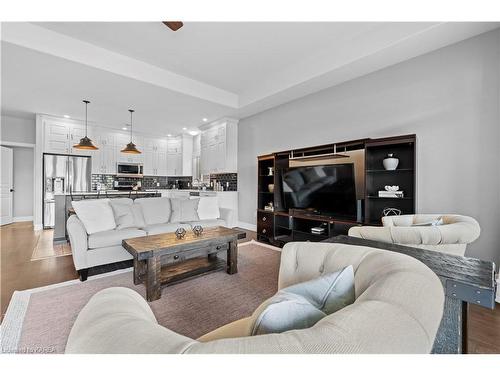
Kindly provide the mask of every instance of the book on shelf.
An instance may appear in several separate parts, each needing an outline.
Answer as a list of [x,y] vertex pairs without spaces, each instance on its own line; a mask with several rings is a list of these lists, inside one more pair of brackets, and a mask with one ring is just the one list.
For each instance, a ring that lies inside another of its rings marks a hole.
[[403,198],[404,196],[404,192],[402,191],[388,191],[384,190],[378,192],[378,197],[391,198]]
[[323,234],[325,232],[325,228],[321,227],[312,227],[311,230],[312,233],[317,234]]

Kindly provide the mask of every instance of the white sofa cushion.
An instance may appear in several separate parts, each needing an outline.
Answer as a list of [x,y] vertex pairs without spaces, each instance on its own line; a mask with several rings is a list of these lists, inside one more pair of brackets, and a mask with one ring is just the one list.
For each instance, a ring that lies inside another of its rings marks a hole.
[[122,229],[136,227],[138,226],[135,221],[134,215],[132,211],[133,200],[129,198],[117,198],[109,200],[109,202],[113,210],[114,215],[116,224],[116,229]]
[[171,214],[171,206],[170,199],[166,197],[155,197],[151,198],[139,198],[135,200],[134,204],[139,204],[141,208],[144,219],[146,225],[165,223],[169,222]]
[[296,329],[303,329],[311,327],[324,317],[341,309],[355,302],[354,277],[354,271],[351,264],[339,271],[327,274],[311,280],[290,286],[281,290],[258,307],[252,316],[253,320],[251,334],[255,335],[284,332]]
[[88,238],[88,245],[89,249],[94,249],[104,247],[116,246],[122,244],[122,240],[132,238],[139,237],[147,235],[146,231],[135,228],[125,228],[127,229],[116,230],[112,230],[90,234]]
[[199,220],[199,215],[198,217],[197,211],[199,199],[184,199],[172,198],[171,201],[172,214],[171,215],[170,222],[174,223],[183,222],[195,221]]
[[146,226],[143,228],[147,233],[149,235],[161,234],[166,233],[171,233],[175,232],[177,228],[183,228],[187,230],[191,230],[191,228],[189,224],[177,223],[163,223],[161,224],[155,224]]
[[116,224],[113,211],[109,202],[109,199],[92,199],[90,200],[73,201],[72,205],[79,219],[80,219],[89,235],[95,233],[111,230],[116,228]]
[[220,218],[220,213],[219,208],[218,199],[215,195],[215,197],[200,197],[199,200],[198,208],[197,212],[200,220],[211,220]]
[[144,228],[146,225],[142,210],[142,208],[140,204],[133,204],[131,207],[131,211],[133,215],[135,224],[137,228]]
[[205,220],[191,221],[186,224],[189,224],[192,228],[197,225],[201,225],[204,228],[214,227],[221,226],[226,226],[226,222],[222,219],[214,219],[210,220]]

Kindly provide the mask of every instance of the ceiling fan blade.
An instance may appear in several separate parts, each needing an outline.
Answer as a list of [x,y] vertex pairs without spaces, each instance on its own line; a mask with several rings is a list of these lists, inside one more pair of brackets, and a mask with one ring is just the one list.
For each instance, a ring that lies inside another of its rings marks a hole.
[[176,31],[182,27],[183,26],[183,22],[177,21],[163,21],[162,23],[172,30],[172,31]]

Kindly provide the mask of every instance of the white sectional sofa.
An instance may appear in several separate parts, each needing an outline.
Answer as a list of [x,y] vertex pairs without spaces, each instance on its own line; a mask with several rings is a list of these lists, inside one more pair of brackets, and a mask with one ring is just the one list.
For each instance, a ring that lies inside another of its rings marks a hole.
[[123,288],[108,288],[94,295],[80,313],[67,340],[66,353],[215,353],[219,354],[232,353],[244,354],[257,353],[291,354],[296,353],[320,354],[349,353],[430,353],[443,315],[444,295],[442,284],[434,272],[421,262],[409,256],[393,252],[367,247],[333,243],[315,243],[297,242],[286,244],[282,251],[278,287],[282,289],[352,265],[354,270],[355,302],[321,319],[310,328],[290,330],[280,333],[252,335],[251,328],[258,315],[253,315],[230,323],[204,335],[196,340],[186,337],[159,325],[150,307],[143,297],[131,289]]
[[75,269],[79,272],[81,281],[86,280],[89,268],[101,265],[132,259],[131,255],[122,247],[122,240],[131,238],[164,233],[174,232],[181,227],[190,231],[196,224],[204,227],[225,226],[232,221],[233,210],[218,207],[217,197],[205,197],[187,200],[163,197],[153,198],[141,198],[134,200],[126,198],[87,200],[72,203],[77,214],[69,217],[67,221],[67,230],[71,246]]

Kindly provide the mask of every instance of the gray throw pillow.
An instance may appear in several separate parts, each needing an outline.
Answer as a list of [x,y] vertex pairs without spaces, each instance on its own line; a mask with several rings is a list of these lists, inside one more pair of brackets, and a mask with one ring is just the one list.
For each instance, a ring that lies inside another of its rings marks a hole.
[[172,212],[170,220],[171,223],[183,222],[198,221],[199,217],[197,211],[199,202],[199,198],[193,199],[182,199],[172,198],[171,201]]
[[288,287],[281,290],[258,307],[252,315],[253,323],[251,330],[251,335],[257,335],[283,332],[296,329],[303,329],[311,327],[324,317],[339,310],[355,301],[354,274],[352,264],[339,271],[321,276],[315,279]]

